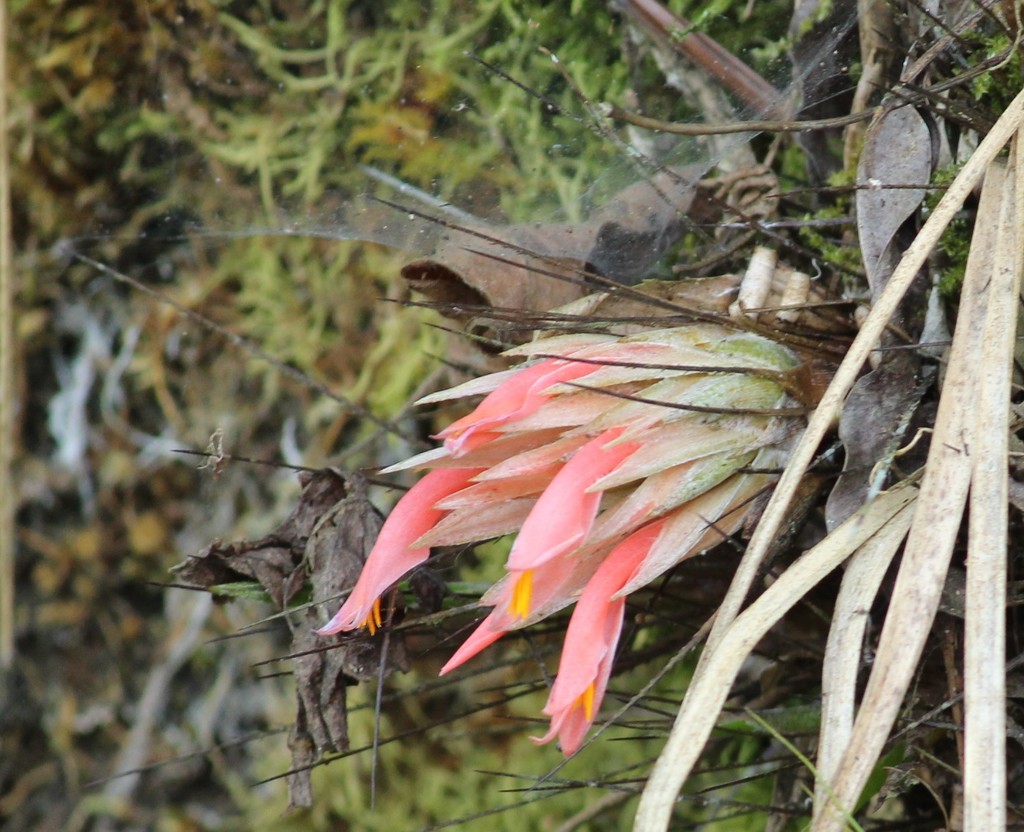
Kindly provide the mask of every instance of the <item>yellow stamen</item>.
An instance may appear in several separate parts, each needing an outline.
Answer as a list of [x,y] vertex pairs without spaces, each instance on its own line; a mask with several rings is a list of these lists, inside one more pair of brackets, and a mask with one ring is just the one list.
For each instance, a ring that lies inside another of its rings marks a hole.
[[512,613],[516,618],[521,619],[526,618],[530,611],[531,600],[532,596],[532,570],[525,570],[517,579],[513,589],[510,609]]
[[361,626],[366,627],[369,631],[370,635],[374,635],[377,630],[382,626],[381,607],[381,601],[379,596],[374,602],[370,612],[364,620]]
[[580,698],[584,711],[585,717],[588,722],[592,720],[594,716],[595,683],[591,682],[583,693]]

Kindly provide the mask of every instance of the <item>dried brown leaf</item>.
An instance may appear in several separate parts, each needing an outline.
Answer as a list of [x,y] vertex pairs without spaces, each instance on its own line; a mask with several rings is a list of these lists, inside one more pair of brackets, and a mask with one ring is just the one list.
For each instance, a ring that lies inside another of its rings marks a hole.
[[[884,290],[908,240],[905,235],[913,232],[913,220],[925,196],[924,188],[892,187],[927,183],[932,170],[933,152],[929,130],[922,116],[912,106],[886,110],[869,128],[858,170],[857,214],[860,244],[873,301]],[[827,501],[828,528],[835,528],[883,485],[892,458],[907,432],[925,390],[919,376],[919,361],[913,352],[887,352],[877,368],[858,380],[843,406],[839,434],[846,451],[844,472]],[[914,291],[901,308],[921,308],[919,293]],[[919,333],[923,321],[914,321],[909,328]],[[891,344],[894,339],[887,332],[882,344]]]
[[387,670],[406,667],[404,644],[397,635],[370,637],[362,634],[319,637],[315,632],[355,583],[383,521],[368,499],[363,478],[326,468],[306,477],[305,487],[293,511],[276,531],[258,540],[214,544],[175,569],[185,582],[205,588],[246,579],[258,580],[280,610],[285,608],[308,583],[312,583],[312,603],[290,623],[293,634],[291,649],[298,700],[295,723],[288,737],[293,758],[293,770],[289,778],[290,804],[298,808],[313,805],[309,768],[326,754],[348,748],[346,687],[377,676],[385,643],[387,647]]
[[835,528],[869,499],[871,490],[882,486],[894,454],[905,439],[923,392],[923,387],[917,380],[916,361],[906,352],[891,353],[892,358],[858,380],[845,402],[840,420],[839,436],[846,450],[844,471],[829,496],[826,508],[826,521],[829,529]]
[[248,579],[258,581],[279,608],[283,609],[305,583],[304,574],[297,571],[301,564],[309,536],[325,513],[345,496],[345,480],[333,471],[320,471],[311,477],[290,515],[275,531],[258,540],[227,543],[216,541],[199,554],[192,556],[172,570],[180,580],[199,588],[207,588]]
[[[402,276],[432,301],[451,305],[487,306],[528,311],[545,311],[575,300],[590,291],[581,278],[585,274],[599,275],[626,284],[635,284],[681,235],[685,215],[694,198],[696,170],[671,169],[621,190],[588,220],[579,224],[537,223],[510,226],[500,229],[484,225],[453,227],[443,234],[431,257],[412,262],[402,269]],[[453,308],[452,317],[472,317],[479,310],[469,310],[463,315]]]
[[[309,536],[305,551],[305,569],[312,584],[312,602],[301,616],[289,620],[293,633],[292,652],[297,694],[297,710],[295,723],[289,735],[289,744],[293,757],[293,772],[288,779],[291,806],[311,806],[313,801],[308,768],[326,754],[348,749],[346,688],[358,681],[375,678],[379,670],[384,641],[382,635],[375,638],[360,634],[323,637],[314,632],[338,606],[338,597],[354,585],[382,524],[382,519],[367,499],[365,481],[354,474],[343,477],[346,494],[322,515]],[[403,641],[392,634],[387,643],[389,669],[406,666]],[[325,471],[314,476],[341,476],[334,471]]]

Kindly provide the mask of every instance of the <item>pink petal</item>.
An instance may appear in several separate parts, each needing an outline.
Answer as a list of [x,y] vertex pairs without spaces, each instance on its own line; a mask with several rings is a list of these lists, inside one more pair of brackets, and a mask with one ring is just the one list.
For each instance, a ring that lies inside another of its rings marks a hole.
[[[588,541],[589,545],[598,546],[620,537],[650,520],[664,515],[694,500],[734,475],[736,471],[754,457],[754,452],[742,455],[722,453],[673,467],[650,475],[634,488],[626,499],[612,510],[604,512],[595,524]],[[599,483],[594,487],[599,488],[604,483]]]
[[[592,436],[617,425],[626,424],[622,421],[608,420],[606,425],[603,418],[618,401],[605,390],[593,390],[577,389],[573,392],[555,396],[535,411],[498,428],[498,432],[507,433],[522,431],[545,431],[554,428],[574,428],[582,426],[585,432]],[[627,395],[642,394],[643,383],[621,386],[614,388],[614,392]]]
[[576,593],[597,567],[597,560],[582,564],[575,559],[560,558],[533,570],[532,583],[534,613],[527,620],[517,616],[511,608],[516,585],[513,575],[498,584],[485,596],[485,602],[494,604],[494,609],[478,626],[474,632],[455,653],[442,669],[441,674],[449,672],[467,661],[509,631],[526,625],[571,603]]
[[[564,428],[553,428],[545,430],[516,432],[509,434],[501,433],[479,447],[465,452],[457,458],[452,457],[448,449],[443,446],[426,451],[382,469],[379,473],[386,474],[410,469],[461,468],[490,468],[517,456],[540,449],[561,438],[564,433]],[[483,473],[482,478],[491,477],[491,470]]]
[[[587,377],[585,384],[589,387],[607,387],[625,383],[670,377],[694,371],[685,369],[665,369],[670,365],[698,365],[687,360],[691,355],[683,352],[674,345],[621,341],[611,345],[585,348],[573,354],[573,358],[613,362],[598,367],[595,373]],[[694,356],[701,354],[696,351],[692,351]]]
[[441,499],[463,488],[482,469],[470,468],[466,469],[441,469],[430,472],[412,487],[396,505],[385,522],[352,592],[339,611],[318,633],[328,635],[360,627],[365,623],[373,629],[375,625],[373,616],[381,594],[404,575],[429,557],[429,547],[410,548],[411,544],[433,527],[445,513],[433,507]]
[[569,362],[561,360],[551,359],[522,369],[485,397],[473,412],[450,425],[438,435],[453,456],[459,456],[495,438],[495,429],[505,424],[534,412],[551,396],[545,390],[557,383],[581,377],[597,369],[596,365]]
[[425,451],[380,470],[379,474],[388,474],[410,469],[421,468],[450,467],[468,467],[460,461],[456,463],[452,462],[448,449],[442,446]]
[[721,542],[741,527],[747,515],[751,501],[772,479],[766,475],[740,474],[725,481],[667,515],[666,532],[652,548],[649,556],[639,567],[620,592],[625,596],[648,584],[673,566]]
[[[620,340],[620,336],[605,334],[581,333],[569,333],[535,340],[509,349],[503,353],[507,356],[532,356],[542,354],[560,356],[571,356],[586,348],[603,345],[614,345]],[[578,314],[587,314],[583,312]]]
[[523,526],[509,556],[507,567],[509,571],[520,572],[535,568],[579,546],[592,528],[602,496],[599,492],[590,493],[588,489],[593,483],[613,470],[640,447],[638,442],[611,444],[622,432],[622,428],[615,428],[598,436],[579,449],[558,473],[540,497]]
[[511,499],[529,496],[539,496],[552,481],[560,467],[556,461],[532,471],[514,476],[492,479],[487,479],[473,483],[456,493],[444,498],[436,504],[438,508],[446,510],[463,509]]
[[643,443],[643,447],[619,468],[594,485],[597,490],[606,490],[647,478],[671,467],[725,453],[743,452],[764,446],[769,429],[767,419],[755,421],[752,417],[739,425],[706,424],[693,420],[680,420],[658,426],[635,438]]
[[449,512],[428,532],[413,543],[414,547],[432,547],[460,545],[494,538],[513,533],[519,529],[535,503],[535,498],[528,497],[487,504],[478,507],[458,509]]
[[625,599],[614,597],[643,561],[663,530],[664,522],[659,520],[637,531],[610,552],[584,589],[568,626],[558,674],[543,712],[552,717],[551,726],[543,737],[533,739],[538,743],[546,743],[558,735],[562,751],[569,756],[578,749],[600,706],[606,691],[623,622]]
[[501,638],[508,631],[499,626],[495,620],[495,612],[493,612],[483,620],[449,660],[441,669],[439,675],[443,675],[458,667]]
[[512,368],[476,377],[455,386],[422,397],[413,403],[417,406],[436,403],[461,398],[486,395],[492,392],[520,371],[521,367],[512,367]]
[[541,470],[552,470],[554,464],[563,462],[588,441],[588,437],[584,435],[574,436],[564,436],[559,429],[559,436],[544,444],[514,455],[509,454],[501,461],[495,463],[477,478],[477,482],[486,482],[493,479],[503,479],[509,477],[516,477]]

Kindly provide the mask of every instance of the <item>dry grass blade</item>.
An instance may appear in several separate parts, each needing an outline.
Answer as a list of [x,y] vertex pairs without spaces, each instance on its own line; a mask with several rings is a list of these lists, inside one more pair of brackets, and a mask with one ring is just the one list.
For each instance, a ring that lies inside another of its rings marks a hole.
[[[975,413],[978,406],[978,367],[998,271],[996,230],[1000,227],[1007,180],[1004,164],[992,163],[987,172],[961,300],[961,306],[921,492],[908,541],[879,644],[874,666],[850,740],[839,762],[832,788],[835,803],[820,811],[814,831],[827,832],[843,828],[844,812],[854,807],[884,745],[904,699],[935,616],[963,512],[972,475],[970,460],[976,453]],[[1000,464],[1005,487],[1005,450]],[[988,825],[976,828],[999,829]]]
[[1006,634],[1005,601],[1007,588],[1008,514],[1007,463],[1012,367],[1024,254],[1020,231],[1024,226],[1024,168],[1020,163],[1020,133],[1014,139],[1008,170],[1004,180],[989,307],[985,323],[980,361],[975,364],[986,369],[980,378],[976,418],[968,545],[964,671],[965,726],[964,771],[964,827],[967,832],[1006,828],[1006,681],[1004,669]]
[[[676,721],[676,727],[684,724],[686,731],[673,730],[644,794],[668,794],[669,815],[679,788],[672,782],[677,772],[688,772],[697,760],[743,663],[761,638],[812,588],[852,554],[879,536],[885,539],[871,545],[896,546],[906,532],[917,491],[911,482],[905,482],[884,493],[848,519],[824,540],[802,555],[784,574],[732,623],[690,687]],[[668,827],[652,815],[651,802],[642,800],[634,828],[644,831]],[[675,768],[667,769],[660,761],[671,759]]]
[[[639,805],[634,827],[645,832],[667,829],[675,799],[693,764],[689,754],[694,745],[692,727],[682,715],[695,713],[689,703],[709,665],[717,659],[726,634],[741,609],[760,564],[784,522],[787,509],[818,446],[840,412],[841,406],[871,351],[876,347],[882,332],[940,236],[991,163],[1024,121],[1024,90],[1016,96],[954,180],[903,257],[875,305],[809,422],[806,430],[778,484],[724,600],[690,692],[685,699],[667,745],[651,775]],[[857,798],[859,787],[878,754],[865,753],[855,772],[845,764],[838,793],[845,804],[853,801],[844,798],[852,791]],[[892,716],[881,733],[886,734],[902,699],[902,693],[890,707]],[[924,635],[919,619],[912,627]],[[885,736],[871,744],[880,748]],[[852,749],[843,760],[851,760]],[[916,596],[917,586],[910,589]],[[933,447],[942,445],[937,439]]]
[[828,783],[834,779],[842,752],[847,746],[854,722],[857,677],[861,666],[863,643],[869,611],[890,563],[903,537],[879,535],[869,541],[849,560],[836,601],[823,663],[821,728],[818,748],[815,802],[815,818],[829,802]]

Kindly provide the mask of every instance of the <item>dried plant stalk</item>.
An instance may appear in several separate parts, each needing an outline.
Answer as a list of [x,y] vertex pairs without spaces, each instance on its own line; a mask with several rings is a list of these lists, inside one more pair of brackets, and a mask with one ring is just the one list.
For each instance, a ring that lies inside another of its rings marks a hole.
[[994,165],[988,169],[969,259],[957,324],[917,510],[880,640],[874,666],[849,743],[843,750],[831,788],[835,802],[819,809],[814,832],[842,829],[845,814],[855,804],[887,738],[915,670],[937,609],[967,497],[971,476],[970,455],[974,446],[974,412],[977,396],[977,359],[982,342],[994,248],[1004,176],[1002,166]]
[[[667,744],[650,777],[638,807],[634,828],[646,832],[667,829],[676,797],[700,751],[695,736],[707,736],[717,716],[718,709],[695,710],[690,704],[711,662],[719,662],[716,653],[729,647],[723,640],[742,606],[761,562],[782,525],[788,508],[819,443],[838,415],[844,399],[895,310],[945,228],[994,159],[1024,121],[1024,90],[1012,101],[948,189],[901,260],[824,395],[779,482],[720,609],[709,642]],[[841,805],[852,805],[872,767],[902,701],[906,685],[895,676],[883,686],[876,682],[876,698],[884,688],[890,698],[876,711],[871,728],[854,728],[854,738],[860,744],[847,750],[835,793]],[[904,653],[898,676],[910,677],[921,647]],[[902,637],[927,634],[919,617]],[[917,598],[920,587],[911,586],[908,593]],[[927,609],[931,599],[922,597],[920,608]],[[826,816],[839,823],[842,817],[827,812]],[[925,535],[919,531],[917,548]],[[942,543],[952,547],[952,539]],[[868,724],[862,718],[857,725]]]
[[975,364],[984,368],[979,379],[970,506],[965,609],[964,682],[965,717],[964,754],[964,830],[1002,830],[1006,823],[1006,756],[1005,601],[1007,588],[1008,508],[1007,468],[1011,378],[1024,255],[1020,229],[1024,228],[1024,170],[1020,163],[1020,133],[1014,138],[1008,171],[1003,179],[1001,213],[995,250],[989,308],[983,335],[981,360]]
[[[719,645],[693,681],[683,702],[676,724],[686,724],[687,732],[673,731],[659,761],[670,759],[683,771],[689,771],[699,758],[734,681],[748,655],[762,637],[812,588],[845,560],[865,545],[895,548],[906,534],[917,490],[911,482],[905,482],[884,493],[845,521],[824,540],[808,551],[789,567],[783,575],[736,619],[723,635]],[[648,830],[667,827],[655,826],[649,816],[640,811],[637,816],[635,829]],[[675,797],[674,792],[669,805],[669,814]]]
[[862,657],[863,639],[867,623],[867,614],[902,538],[875,537],[850,558],[837,596],[823,663],[821,725],[818,749],[814,808],[816,818],[829,802],[829,783],[834,779],[842,752],[847,746],[854,722],[856,685]]

